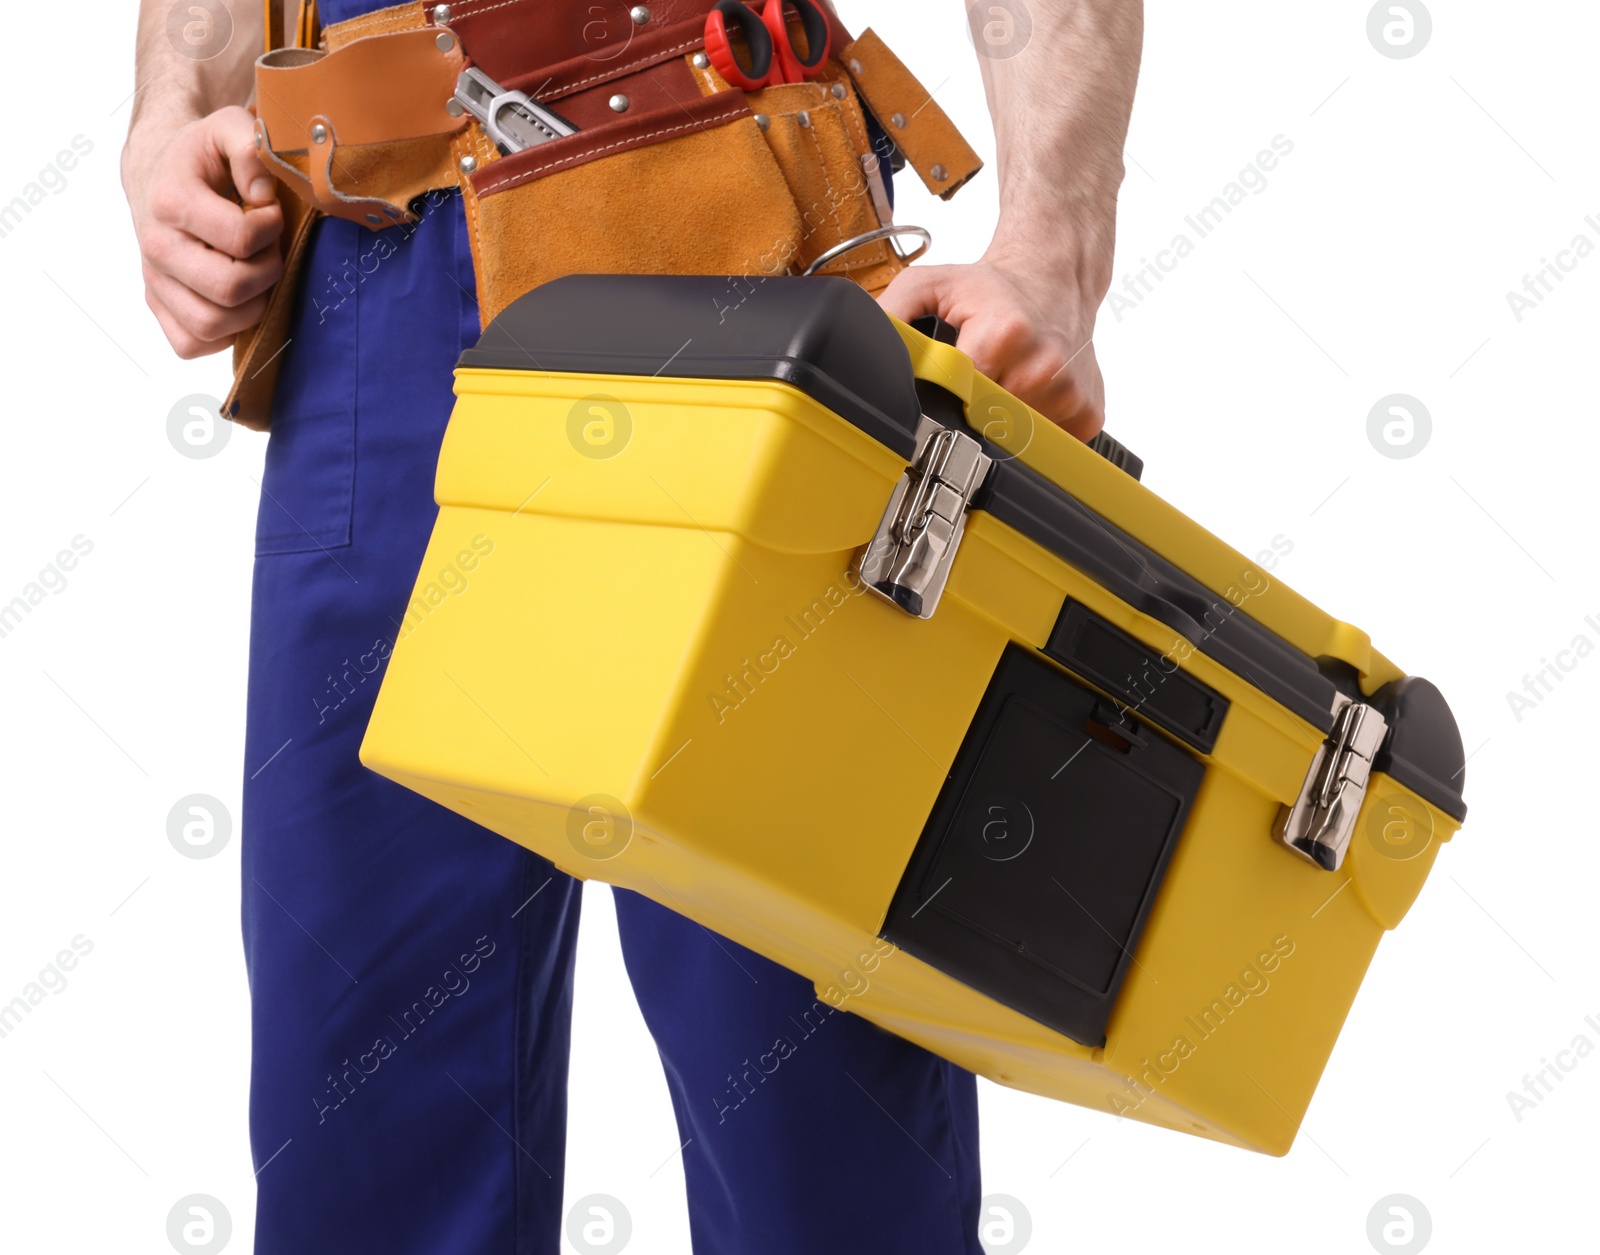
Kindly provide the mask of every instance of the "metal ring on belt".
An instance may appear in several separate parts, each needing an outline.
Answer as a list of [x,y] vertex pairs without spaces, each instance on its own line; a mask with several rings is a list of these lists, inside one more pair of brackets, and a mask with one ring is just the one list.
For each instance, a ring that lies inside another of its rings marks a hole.
[[931,233],[923,227],[911,225],[887,225],[848,238],[826,250],[810,263],[802,273],[805,277],[813,274],[839,257],[872,243],[908,235],[919,236],[922,241],[922,246],[909,255],[899,254],[902,261],[909,263],[921,257],[931,245]]

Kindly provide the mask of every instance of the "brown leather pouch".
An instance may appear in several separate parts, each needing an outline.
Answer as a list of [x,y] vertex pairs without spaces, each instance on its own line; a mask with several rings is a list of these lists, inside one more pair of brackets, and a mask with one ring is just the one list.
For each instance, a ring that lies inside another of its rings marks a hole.
[[[540,284],[569,273],[706,273],[746,276],[804,270],[830,249],[884,226],[888,214],[864,117],[843,65],[835,63],[817,80],[769,87],[747,95],[730,89],[714,70],[685,55],[565,96],[561,73],[553,74],[552,106],[585,128],[578,133],[481,166],[464,189],[484,324],[515,299]],[[819,272],[845,274],[877,293],[908,263],[887,241],[877,239],[819,267]],[[620,94],[630,101],[625,117],[606,116],[610,98]]]
[[[809,267],[828,250],[884,226],[887,208],[872,185],[876,161],[859,104],[842,79],[772,86],[750,96],[751,108],[767,119],[765,137],[783,173],[801,223],[801,240],[792,264],[797,270]],[[887,241],[879,240],[857,248],[819,268],[820,273],[847,275],[874,293],[882,289],[906,263]]]
[[233,382],[221,408],[222,415],[254,430],[266,430],[270,422],[272,400],[284,350],[288,347],[288,331],[304,260],[317,212],[280,182],[279,199],[286,220],[279,243],[283,256],[282,276],[270,292],[261,322],[235,339],[232,351]]
[[[317,213],[289,189],[310,187],[338,215],[369,223],[410,217],[404,206],[422,186],[462,186],[484,325],[514,299],[546,281],[575,272],[707,273],[746,276],[805,270],[845,274],[877,293],[908,263],[888,241],[874,238],[818,266],[825,253],[886,225],[889,215],[858,92],[933,190],[948,196],[982,164],[927,93],[869,30],[813,81],[736,92],[697,55],[704,0],[687,0],[689,10],[620,43],[616,54],[587,53],[541,69],[514,73],[531,54],[523,47],[541,10],[505,9],[524,0],[461,0],[452,27],[505,87],[527,90],[579,126],[577,133],[502,157],[477,125],[448,132],[432,115],[401,119],[418,134],[387,141],[356,83],[299,104],[290,86],[311,88],[337,64],[387,63],[367,53],[379,37],[403,37],[397,48],[431,75],[435,58],[461,55],[424,29],[438,12],[409,3],[326,29],[327,63],[308,55],[281,57],[267,67],[277,99],[263,126],[294,139],[273,156],[284,164],[285,271],[260,325],[234,344],[235,381],[222,412],[247,426],[265,428],[303,259]],[[337,148],[336,165],[320,147],[324,134]],[[501,39],[484,22],[508,18]]]
[[[800,249],[801,221],[787,183],[744,94],[730,90],[700,97],[682,59],[675,60],[597,90],[631,98],[624,116],[597,117],[593,102],[576,95],[552,102],[566,117],[591,121],[577,133],[482,165],[464,185],[482,321],[486,324],[510,302],[540,284],[569,273],[783,274]],[[666,102],[639,109],[634,100]]]

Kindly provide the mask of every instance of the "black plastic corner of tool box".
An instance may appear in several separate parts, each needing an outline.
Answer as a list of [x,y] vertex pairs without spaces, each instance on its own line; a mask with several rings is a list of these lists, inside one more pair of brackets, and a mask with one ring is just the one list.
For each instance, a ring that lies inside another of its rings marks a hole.
[[1141,479],[1144,466],[1143,460],[1106,432],[1102,430],[1087,442],[1090,448],[1137,481]]
[[1373,766],[1459,821],[1464,821],[1468,810],[1463,799],[1465,756],[1459,729],[1447,702],[1437,687],[1422,677],[1408,676],[1383,686],[1370,698],[1391,728]]
[[629,275],[572,275],[542,285],[513,302],[493,320],[476,345],[461,354],[459,366],[588,374],[731,380],[770,379],[792,385],[908,460],[913,457],[920,410],[908,351],[873,296],[845,277],[786,278]]

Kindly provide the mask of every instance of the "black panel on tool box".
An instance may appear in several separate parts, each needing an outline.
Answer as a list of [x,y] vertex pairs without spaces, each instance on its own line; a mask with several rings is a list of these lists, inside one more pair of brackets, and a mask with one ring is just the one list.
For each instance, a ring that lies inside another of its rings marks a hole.
[[1204,753],[1212,751],[1230,704],[1227,698],[1185,673],[1159,653],[1069,598],[1042,651],[1128,706],[1142,716]]
[[884,937],[948,975],[1083,1044],[1102,1045],[1107,1021],[1204,770],[1202,764],[1024,648],[1007,646],[886,917]]

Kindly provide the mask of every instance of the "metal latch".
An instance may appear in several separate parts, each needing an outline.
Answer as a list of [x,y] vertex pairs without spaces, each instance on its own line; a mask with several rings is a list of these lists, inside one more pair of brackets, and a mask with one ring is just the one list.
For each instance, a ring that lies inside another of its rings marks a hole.
[[991,458],[982,452],[979,440],[923,416],[919,425],[915,460],[893,490],[879,526],[857,565],[860,576],[869,588],[910,614],[923,619],[933,616],[964,531],[966,511],[990,468]]
[[1383,743],[1388,729],[1384,717],[1373,707],[1345,698],[1328,738],[1313,757],[1304,786],[1293,805],[1282,810],[1276,832],[1282,843],[1325,870],[1334,871],[1342,865],[1364,797],[1374,758]]

